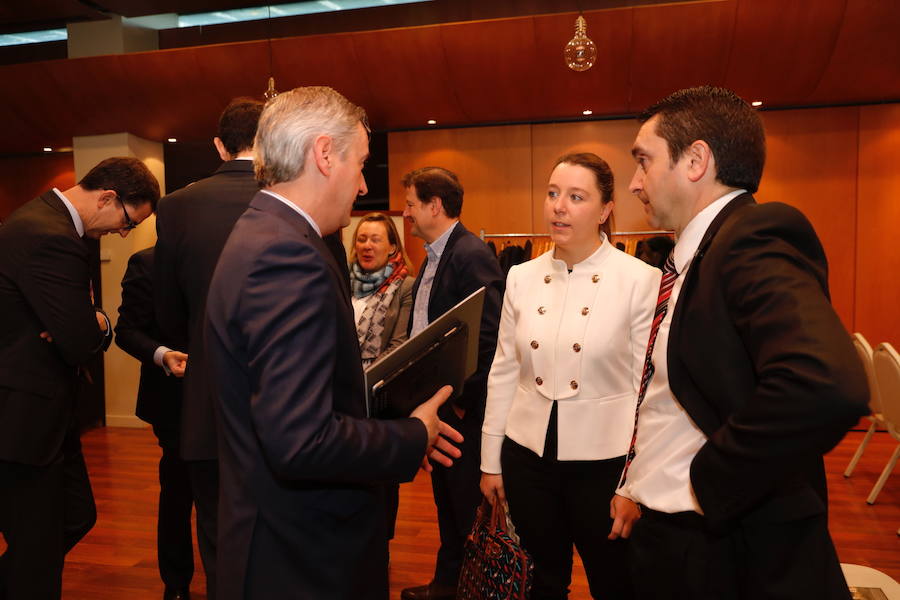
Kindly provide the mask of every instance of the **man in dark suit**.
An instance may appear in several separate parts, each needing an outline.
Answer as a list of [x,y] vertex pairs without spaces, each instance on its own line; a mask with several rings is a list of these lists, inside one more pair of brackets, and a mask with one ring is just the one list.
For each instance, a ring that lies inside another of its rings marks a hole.
[[217,137],[212,141],[224,162],[213,175],[172,193],[161,199],[157,219],[157,240],[153,284],[157,321],[166,343],[176,348],[187,349],[190,359],[185,375],[181,413],[180,453],[187,462],[196,509],[198,546],[206,576],[208,598],[215,600],[218,479],[216,428],[213,397],[209,384],[203,325],[208,287],[221,250],[235,222],[247,208],[258,187],[253,174],[253,141],[263,104],[253,99],[236,99],[229,104],[220,117]]
[[439,455],[436,444],[451,455],[459,454],[437,434],[459,435],[438,420],[437,409],[450,393],[448,386],[414,411],[411,418],[385,421],[366,418],[364,380],[351,303],[344,281],[346,274],[320,237],[348,224],[353,201],[367,190],[361,169],[369,153],[364,111],[330,88],[300,88],[278,95],[263,111],[256,140],[256,175],[264,187],[237,223],[224,248],[210,288],[206,334],[222,423],[220,524],[219,545],[229,551],[220,556],[218,591],[222,598],[268,599],[319,598],[387,598],[387,537],[381,493],[384,482],[410,480],[428,452]]
[[827,527],[827,495],[822,457],[866,411],[866,379],[849,337],[829,302],[826,255],[810,223],[795,208],[779,203],[757,204],[751,195],[758,188],[765,157],[765,137],[759,116],[748,104],[726,89],[703,87],[678,91],[646,111],[632,151],[638,165],[630,187],[644,205],[651,228],[674,229],[678,240],[662,281],[675,281],[652,353],[655,370],[639,410],[634,460],[625,468],[624,484],[610,506],[615,522],[611,536],[630,534],[635,587],[639,599],[704,598],[753,600],[783,598],[849,599],[849,594]]
[[0,529],[9,547],[0,560],[0,598],[11,600],[60,598],[64,555],[94,526],[96,510],[80,444],[75,415],[75,401],[83,365],[97,353],[107,348],[111,338],[108,319],[92,302],[89,250],[82,237],[96,239],[115,231],[124,237],[151,213],[160,195],[157,181],[143,163],[133,158],[110,158],[99,163],[76,185],[62,193],[54,188],[17,209],[0,229]]
[[411,225],[413,234],[426,242],[427,258],[413,287],[413,312],[410,322],[410,336],[414,335],[482,286],[486,288],[479,339],[478,369],[466,382],[461,394],[442,407],[441,418],[463,434],[462,457],[450,467],[436,466],[431,476],[441,541],[432,583],[402,590],[404,600],[454,599],[462,561],[464,542],[471,529],[480,499],[480,458],[481,428],[484,417],[487,378],[495,351],[505,281],[496,257],[482,240],[467,230],[459,221],[463,199],[463,188],[455,174],[440,167],[426,167],[405,175],[402,181],[407,193],[404,216]]
[[159,467],[160,494],[158,508],[157,543],[159,572],[165,585],[164,600],[184,600],[189,598],[189,587],[194,570],[191,519],[193,503],[187,466],[179,454],[180,419],[182,391],[181,378],[184,374],[188,355],[164,345],[155,319],[152,281],[154,250],[151,246],[132,255],[122,281],[122,301],[115,330],[116,342],[123,350],[141,362],[141,371],[136,408],[137,417],[152,425],[162,451]]

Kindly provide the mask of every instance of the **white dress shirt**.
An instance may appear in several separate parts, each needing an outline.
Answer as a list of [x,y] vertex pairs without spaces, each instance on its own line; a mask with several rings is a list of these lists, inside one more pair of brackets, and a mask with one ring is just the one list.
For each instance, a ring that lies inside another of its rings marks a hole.
[[308,213],[298,206],[283,196],[270,190],[266,189],[261,191],[277,199],[302,216],[316,232],[322,238],[322,233],[318,225]]
[[499,328],[497,348],[488,381],[486,411],[482,431],[481,470],[486,473],[501,473],[500,452],[504,435],[542,457],[553,402],[558,402],[558,459],[562,461],[608,459],[626,454],[633,426],[636,398],[661,274],[659,270],[616,249],[605,239],[596,252],[568,272],[566,262],[554,258],[552,250],[533,260],[513,267],[509,272]]
[[424,247],[427,255],[427,261],[416,294],[412,317],[413,321],[410,333],[410,338],[427,327],[429,323],[428,316],[428,307],[432,285],[440,259],[445,249],[450,236],[456,225],[460,221],[454,221],[440,236],[430,243],[426,243]]
[[705,208],[690,221],[677,241],[674,251],[674,260],[678,277],[675,281],[669,301],[667,313],[660,326],[653,352],[655,371],[640,409],[635,457],[628,470],[626,484],[616,492],[654,510],[669,513],[692,511],[703,514],[690,483],[690,465],[695,455],[708,439],[691,419],[669,389],[667,355],[668,338],[673,314],[688,269],[703,237],[713,220],[726,205],[746,190],[737,190],[718,199]]

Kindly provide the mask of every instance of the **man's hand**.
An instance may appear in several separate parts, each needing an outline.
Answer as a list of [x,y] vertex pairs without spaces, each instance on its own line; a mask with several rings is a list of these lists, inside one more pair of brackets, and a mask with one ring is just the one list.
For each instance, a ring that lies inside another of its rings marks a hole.
[[464,440],[461,434],[438,418],[437,412],[440,407],[449,397],[453,390],[451,386],[444,386],[430,399],[419,406],[411,413],[410,417],[420,419],[427,428],[428,444],[422,466],[423,470],[430,472],[432,468],[429,462],[429,458],[447,467],[452,466],[453,458],[461,457],[461,451],[449,441],[451,440],[460,443]]
[[502,474],[494,474],[482,473],[481,477],[480,486],[481,492],[492,505],[498,500],[503,504],[505,501],[505,492],[503,484]]
[[100,329],[103,333],[106,333],[108,328],[107,320],[103,313],[99,311],[95,311],[95,315]]
[[52,343],[53,339],[49,332],[50,331],[42,331],[39,335],[39,337],[49,343]]
[[628,538],[632,532],[633,523],[641,517],[640,509],[636,503],[629,499],[615,493],[610,503],[610,516],[613,520],[613,524],[608,539],[613,540],[620,538]]
[[185,353],[177,351],[168,351],[163,356],[163,363],[173,375],[180,378],[184,376],[185,372],[188,355]]

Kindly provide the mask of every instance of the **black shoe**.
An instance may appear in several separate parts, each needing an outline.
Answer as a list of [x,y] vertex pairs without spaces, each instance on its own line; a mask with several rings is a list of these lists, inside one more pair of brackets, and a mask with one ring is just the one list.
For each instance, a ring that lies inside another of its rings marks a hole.
[[431,584],[402,589],[401,596],[401,600],[454,600],[456,597],[456,587],[436,583],[432,582]]
[[163,596],[163,600],[190,600],[190,593],[189,589],[183,589],[169,588],[167,587],[164,592]]

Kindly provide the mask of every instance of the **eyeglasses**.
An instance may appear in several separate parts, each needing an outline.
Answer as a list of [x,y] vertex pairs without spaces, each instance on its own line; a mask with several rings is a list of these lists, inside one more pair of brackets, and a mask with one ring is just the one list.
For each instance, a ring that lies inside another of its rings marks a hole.
[[125,204],[118,192],[117,193],[117,198],[121,204],[126,224],[124,227],[120,228],[122,230],[131,230],[135,229],[138,225],[138,223],[132,220],[129,215],[125,207]]

